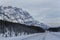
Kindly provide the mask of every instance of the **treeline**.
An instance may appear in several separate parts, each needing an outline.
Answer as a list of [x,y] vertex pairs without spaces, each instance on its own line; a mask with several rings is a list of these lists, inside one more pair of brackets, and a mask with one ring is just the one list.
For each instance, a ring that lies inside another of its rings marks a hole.
[[0,33],[4,35],[2,36],[8,37],[6,36],[10,36],[10,37],[14,35],[16,36],[21,35],[26,35],[30,34],[37,33],[45,32],[45,30],[40,27],[36,26],[30,26],[22,24],[9,22],[8,21],[4,21],[0,20]]
[[56,27],[52,28],[49,28],[48,31],[53,32],[60,32],[60,27]]

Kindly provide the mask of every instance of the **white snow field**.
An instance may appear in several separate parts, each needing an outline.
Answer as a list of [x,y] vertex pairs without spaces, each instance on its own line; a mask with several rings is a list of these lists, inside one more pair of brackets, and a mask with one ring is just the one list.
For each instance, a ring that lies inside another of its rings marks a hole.
[[0,40],[60,40],[60,32],[48,32],[44,33],[39,33],[28,35],[24,35],[16,37],[11,37],[3,38],[5,37],[0,37]]

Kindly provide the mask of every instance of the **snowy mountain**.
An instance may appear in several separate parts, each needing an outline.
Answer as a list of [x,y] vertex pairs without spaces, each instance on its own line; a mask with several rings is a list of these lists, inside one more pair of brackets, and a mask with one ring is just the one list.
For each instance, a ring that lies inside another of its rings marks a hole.
[[22,10],[22,8],[19,8],[10,6],[4,7],[5,6],[0,6],[0,20],[9,21],[9,22],[18,23],[29,25],[39,26],[45,29],[46,27],[46,25],[42,23],[41,23],[38,21],[34,20],[34,18],[26,11]]
[[[22,35],[29,34],[42,32],[46,32],[45,31],[42,27],[41,25],[40,27],[40,22],[35,20],[29,13],[25,11],[20,8],[10,6],[6,7],[4,6],[0,6],[0,34],[2,34],[2,36],[7,37],[16,36],[20,35],[24,34]],[[2,29],[3,29],[3,30],[2,31]]]
[[24,24],[27,24],[25,23],[29,24],[27,22],[29,22],[29,23],[33,21],[35,19],[33,19],[31,15],[30,17],[30,14],[28,12],[24,11],[20,8],[18,8],[10,6],[6,7],[0,6],[0,20],[8,21],[13,22]]
[[43,23],[40,23],[40,25],[43,29],[47,29],[51,26],[49,26]]

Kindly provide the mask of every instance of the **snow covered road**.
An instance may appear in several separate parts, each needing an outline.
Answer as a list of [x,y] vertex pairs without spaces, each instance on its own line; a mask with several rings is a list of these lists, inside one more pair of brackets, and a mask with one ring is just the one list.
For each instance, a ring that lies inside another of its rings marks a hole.
[[52,33],[54,32],[48,32],[50,33],[45,33],[34,36],[23,39],[24,40],[60,40],[60,36],[57,35],[60,35],[60,32],[56,33],[57,32]]
[[44,40],[45,38],[45,34],[43,33],[39,33],[41,34],[35,35],[27,38],[21,39],[24,40]]
[[26,36],[28,35],[16,37],[8,37],[6,38],[0,37],[0,40],[60,40],[60,32],[47,32],[45,33],[39,33],[33,34]]

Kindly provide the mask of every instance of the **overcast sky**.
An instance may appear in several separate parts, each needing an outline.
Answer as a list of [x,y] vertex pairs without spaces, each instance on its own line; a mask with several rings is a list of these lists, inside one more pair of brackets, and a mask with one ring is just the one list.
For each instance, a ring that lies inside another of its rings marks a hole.
[[60,26],[60,0],[0,0],[0,5],[8,6],[9,5],[16,6],[21,8],[29,12],[31,16],[32,15],[34,18],[34,19],[44,23],[50,26]]

